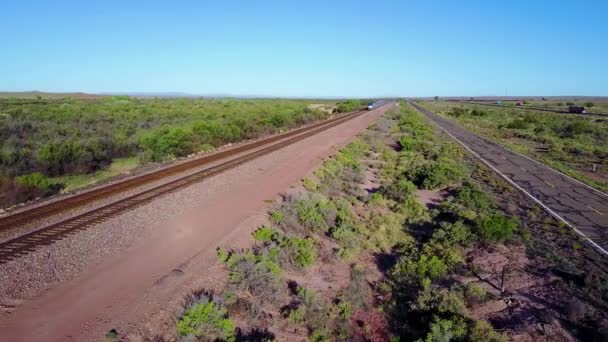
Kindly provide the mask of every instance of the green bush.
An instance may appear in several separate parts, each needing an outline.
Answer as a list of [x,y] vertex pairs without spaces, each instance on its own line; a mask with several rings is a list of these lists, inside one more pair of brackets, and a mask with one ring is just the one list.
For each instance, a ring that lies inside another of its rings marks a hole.
[[392,212],[386,213],[372,213],[369,219],[370,220],[361,226],[361,233],[364,237],[363,246],[367,249],[386,253],[390,252],[395,245],[412,241],[412,237],[403,229],[405,219],[403,215]]
[[188,336],[192,336],[197,339],[203,339],[211,341],[235,341],[235,334],[236,326],[228,317],[226,309],[204,296],[196,303],[185,309],[178,321],[177,328],[179,335],[184,337]]
[[413,137],[404,135],[399,138],[399,143],[402,150],[411,151],[415,150],[417,146],[417,140]]
[[496,331],[492,327],[488,322],[480,320],[476,320],[469,329],[468,337],[471,342],[505,342],[508,340],[507,337]]
[[291,237],[280,233],[269,227],[262,227],[253,232],[253,236],[256,241],[261,242],[265,244],[265,249],[260,250],[261,258],[266,258],[273,262],[277,262],[282,266],[290,266],[307,267],[313,264],[317,257],[315,241],[310,238],[305,238]]
[[300,267],[307,267],[311,265],[316,261],[317,255],[315,244],[315,241],[310,238],[306,238],[302,239],[291,237],[293,238],[286,238],[279,244],[279,248],[281,248],[287,257],[285,259],[289,260],[290,264],[294,265],[294,264]]
[[517,228],[517,220],[513,218],[509,218],[501,214],[494,214],[489,216],[481,218],[476,226],[475,232],[482,240],[489,241],[507,241],[511,239]]
[[275,232],[272,228],[263,226],[254,231],[252,235],[255,240],[259,242],[268,242],[272,240],[275,236]]
[[60,189],[60,185],[52,182],[49,178],[38,172],[34,173],[15,177],[15,182],[19,185],[26,187],[31,187],[36,188],[42,190],[46,192],[53,192],[58,186]]
[[259,300],[263,302],[273,302],[283,287],[282,274],[282,270],[276,259],[276,249],[272,253],[258,253],[248,252],[240,254],[227,254],[223,253],[219,256],[227,265],[229,272],[229,283],[231,288],[235,290],[247,291]]
[[431,256],[425,255],[421,255],[419,259],[415,262],[409,261],[404,265],[405,267],[404,269],[405,273],[420,280],[429,279],[432,281],[444,277],[447,273],[448,267],[442,259],[435,255]]
[[592,123],[588,121],[583,119],[579,119],[579,120],[565,124],[565,125],[556,127],[555,130],[561,137],[568,138],[573,138],[579,135],[590,133],[594,132],[594,128]]
[[433,234],[430,243],[439,243],[450,246],[455,245],[466,245],[469,240],[470,240],[471,234],[469,227],[465,225],[462,221],[458,221],[454,223],[443,223]]
[[458,189],[455,198],[455,202],[460,205],[467,209],[474,210],[479,213],[484,214],[489,212],[493,205],[493,200],[483,191],[474,183],[470,182],[466,182],[463,186]]
[[337,103],[337,112],[342,113],[354,111],[359,110],[365,108],[367,104],[370,101],[366,100],[348,100]]
[[460,117],[464,115],[466,115],[467,111],[465,108],[461,107],[453,107],[452,109],[448,114],[455,117]]
[[479,109],[472,109],[470,112],[471,116],[486,116],[487,114],[487,112]]
[[392,199],[396,201],[401,202],[405,201],[406,199],[414,194],[416,190],[416,185],[407,179],[403,178],[399,178],[392,182],[388,187],[384,188],[382,192],[387,198]]
[[323,213],[333,209],[335,210],[332,203],[323,199],[316,201],[300,201],[296,203],[296,208],[299,222],[303,227],[312,231],[321,232],[328,231],[330,226],[327,221]]
[[193,134],[191,131],[178,127],[176,128],[165,128],[145,134],[140,139],[140,145],[143,149],[145,155],[153,161],[162,161],[185,155],[194,152],[195,148],[193,141]]
[[405,217],[405,223],[419,223],[427,221],[430,219],[429,212],[428,208],[417,199],[413,196],[412,196],[405,199],[402,203],[398,203],[394,210]]
[[465,297],[468,303],[475,304],[483,301],[486,299],[487,293],[485,289],[478,284],[473,282],[471,282],[466,284],[465,291]]
[[457,161],[453,159],[442,158],[434,162],[425,164],[421,167],[415,170],[414,183],[425,189],[437,189],[448,185],[459,180],[463,175],[463,171],[461,165],[457,164]]
[[512,120],[511,122],[507,124],[507,128],[514,129],[527,129],[528,127],[528,123],[526,120],[519,118]]
[[416,310],[433,313],[437,313],[445,315],[449,314],[462,315],[466,312],[466,308],[463,297],[461,292],[448,289],[437,289],[427,288],[420,292],[413,307]]
[[460,339],[465,336],[467,331],[467,327],[466,323],[463,318],[456,316],[449,319],[444,319],[436,317],[430,326],[430,330],[426,336],[423,342],[447,342]]
[[312,179],[308,178],[304,178],[302,182],[305,189],[309,191],[316,191],[318,187],[317,185]]
[[302,193],[292,194],[286,197],[280,208],[272,213],[271,217],[273,221],[287,232],[294,232],[298,234],[307,233],[311,231],[324,233],[328,232],[330,228],[335,227],[336,222],[337,210],[336,205],[328,198],[320,194]]
[[385,200],[381,193],[377,192],[373,193],[368,197],[368,199],[367,204],[370,206],[375,207],[383,205],[385,202]]

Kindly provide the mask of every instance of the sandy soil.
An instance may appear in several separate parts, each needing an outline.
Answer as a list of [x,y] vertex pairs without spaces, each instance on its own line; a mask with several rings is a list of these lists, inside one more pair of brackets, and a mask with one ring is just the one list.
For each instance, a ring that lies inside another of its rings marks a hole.
[[[207,281],[204,288],[220,288],[221,270],[217,267],[215,250],[218,245],[246,244],[251,230],[269,205],[268,200],[273,199],[319,165],[322,160],[349,142],[382,114],[386,108],[381,108],[346,123],[229,171],[225,174],[200,183],[177,193],[118,217],[104,224],[127,228],[131,225],[137,226],[144,222],[153,229],[134,230],[136,238],[123,252],[104,255],[99,262],[92,263],[72,278],[51,285],[40,296],[27,300],[0,323],[4,339],[12,341],[68,341],[99,340],[112,328],[122,327],[128,332],[135,332],[138,327],[145,326],[151,314],[161,312],[169,303],[181,300],[183,291],[194,287],[202,274]],[[115,230],[114,240],[120,240],[120,230]],[[211,187],[217,191],[197,191]],[[46,258],[53,259],[52,250]]]

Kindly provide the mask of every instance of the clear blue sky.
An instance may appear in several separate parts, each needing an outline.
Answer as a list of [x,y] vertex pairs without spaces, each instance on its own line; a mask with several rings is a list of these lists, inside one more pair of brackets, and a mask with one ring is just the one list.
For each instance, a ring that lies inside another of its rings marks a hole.
[[53,1],[3,0],[0,12],[0,91],[37,90],[45,91],[124,92],[185,92],[197,94],[271,95],[278,96],[389,96],[504,95],[507,90],[509,95],[608,95],[608,1],[519,1],[288,1]]

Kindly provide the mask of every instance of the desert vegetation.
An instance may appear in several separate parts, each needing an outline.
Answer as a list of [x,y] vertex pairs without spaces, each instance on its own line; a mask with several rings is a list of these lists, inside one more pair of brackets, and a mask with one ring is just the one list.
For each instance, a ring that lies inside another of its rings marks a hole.
[[[567,339],[600,340],[608,334],[606,276],[590,255],[594,251],[581,243],[576,236],[532,204],[528,204],[519,194],[437,132],[417,113],[404,104],[399,111],[389,113],[302,182],[302,188],[289,194],[269,212],[268,224],[252,231],[252,249],[234,251],[218,249],[218,255],[228,274],[226,288],[215,296],[214,317],[230,320],[229,328],[241,336],[263,336],[262,340],[283,340],[307,338],[312,341],[502,341],[520,339],[553,341]],[[425,203],[420,194],[432,192],[439,196],[439,201]],[[192,301],[188,296],[183,312],[191,311]],[[327,280],[319,280],[321,267]]]
[[456,104],[444,102],[424,102],[424,106],[438,113],[453,119],[474,132],[498,142],[516,151],[527,155],[603,191],[608,190],[608,135],[608,121],[600,117],[584,117],[544,112],[525,111],[509,108],[500,108],[463,104]]
[[[150,162],[163,162],[201,152],[209,151],[223,145],[282,131],[326,118],[332,113],[304,100],[261,100],[165,98],[147,99],[121,96],[86,98],[0,98],[0,208],[40,197],[51,195],[63,189],[70,190]],[[336,110],[340,112],[355,110],[362,106],[360,101],[351,100],[337,103]]]

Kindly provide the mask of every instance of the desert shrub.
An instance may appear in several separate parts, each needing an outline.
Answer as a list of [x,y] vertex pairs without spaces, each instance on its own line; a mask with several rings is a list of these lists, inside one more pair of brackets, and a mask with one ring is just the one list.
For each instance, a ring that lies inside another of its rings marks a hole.
[[596,105],[592,102],[585,102],[584,105],[586,107],[591,108],[595,106]]
[[335,239],[338,244],[342,247],[346,249],[342,253],[347,252],[346,256],[355,248],[359,245],[359,235],[357,230],[355,227],[348,225],[340,225],[330,230],[330,236]]
[[326,213],[333,213],[329,215],[333,215],[336,211],[335,207],[332,202],[326,199],[313,200],[307,201],[298,201],[295,206],[297,213],[299,222],[303,227],[312,231],[321,232],[327,232],[332,224],[333,226],[332,217],[328,223]]
[[437,189],[448,185],[459,180],[463,175],[462,167],[454,159],[442,158],[434,162],[424,164],[415,170],[411,179],[415,184],[424,189]]
[[285,218],[285,213],[279,210],[275,211],[274,210],[271,214],[271,220],[276,224],[282,224],[284,221],[286,217]]
[[434,313],[463,315],[466,311],[466,309],[463,296],[461,292],[443,288],[439,289],[435,289],[427,288],[420,292],[413,307],[413,309],[420,311]]
[[469,240],[471,236],[471,232],[468,226],[466,226],[462,221],[458,221],[454,223],[443,222],[437,230],[433,234],[431,239],[429,243],[438,244],[449,245],[447,246],[456,245],[466,245]]
[[475,228],[475,232],[483,241],[507,241],[511,239],[517,228],[517,220],[514,218],[510,218],[498,213],[480,219]]
[[235,334],[236,326],[228,317],[227,310],[217,303],[213,302],[209,297],[203,296],[196,301],[185,308],[177,323],[177,328],[179,335],[186,338],[191,336],[200,341],[235,341]]
[[51,181],[51,180],[39,172],[34,173],[15,177],[15,183],[23,187],[32,188],[38,189],[46,194],[53,194],[58,192],[62,187],[62,185]]
[[409,224],[415,223],[419,223],[430,220],[429,212],[428,208],[413,196],[412,196],[405,199],[402,203],[398,203],[394,209],[398,213],[404,216],[405,222]]
[[144,151],[145,157],[152,161],[162,161],[185,155],[191,153],[195,150],[195,146],[193,144],[193,132],[182,128],[177,127],[175,128],[162,128],[143,135],[140,139],[140,145]]
[[488,322],[480,320],[476,320],[470,325],[468,335],[468,339],[472,342],[505,342],[508,340],[507,337],[496,331],[492,327]]
[[364,194],[359,186],[365,179],[360,164],[360,159],[365,152],[369,150],[369,146],[361,139],[357,139],[338,152],[335,158],[325,161],[322,167],[314,172],[321,182],[317,188],[322,192],[330,196],[336,197],[344,193],[349,196],[360,197]]
[[299,267],[306,267],[312,265],[315,261],[317,257],[315,240],[308,238],[300,238],[283,234],[268,227],[261,227],[252,233],[255,240],[264,244],[262,249],[258,249],[258,254],[264,258],[268,258],[272,262],[276,262],[282,266]]
[[242,139],[243,133],[240,127],[234,124],[222,124],[218,122],[208,121],[198,121],[192,124],[193,139],[202,145],[210,145],[214,147],[220,146],[224,144]]
[[389,252],[397,244],[413,240],[412,237],[408,234],[404,228],[405,219],[403,215],[392,212],[387,213],[372,213],[368,221],[361,226],[361,233],[363,236],[363,245],[366,249],[383,252]]
[[447,273],[448,267],[442,259],[434,255],[430,256],[422,254],[418,259],[404,258],[399,259],[394,269],[395,274],[393,275],[399,278],[404,278],[409,282],[414,281],[420,284],[424,283],[427,279],[431,281],[444,277]]
[[36,156],[36,164],[43,173],[53,176],[62,175],[68,173],[84,173],[94,171],[110,164],[111,160],[109,156],[112,148],[106,140],[102,139],[83,138],[79,140],[74,139],[54,140],[48,141],[41,145]]
[[479,109],[473,109],[470,111],[470,115],[473,116],[486,116],[487,114],[487,112]]
[[525,122],[533,124],[538,124],[542,123],[542,116],[535,114],[534,114],[527,113],[523,115],[522,118]]
[[337,103],[337,112],[342,113],[354,111],[359,110],[365,108],[369,101],[367,100],[364,99],[360,100],[348,100]]
[[402,150],[404,150],[411,151],[416,149],[417,145],[417,141],[414,137],[405,135],[404,135],[399,138],[399,143]]
[[372,293],[372,289],[367,279],[368,271],[365,267],[358,265],[352,265],[350,273],[350,283],[348,287],[342,291],[342,297],[344,302],[349,304],[353,309],[364,309],[369,307],[371,303]]
[[255,240],[259,242],[267,242],[272,241],[276,234],[276,233],[272,228],[263,226],[254,231],[252,235]]
[[377,192],[375,192],[370,195],[367,200],[367,204],[372,207],[382,206],[385,202],[385,200],[381,193]]
[[483,301],[486,299],[487,293],[485,289],[475,282],[471,282],[466,284],[464,292],[465,298],[468,304],[475,304]]
[[457,219],[463,219],[471,221],[475,220],[477,217],[486,215],[490,213],[494,206],[493,200],[474,183],[470,182],[465,182],[463,186],[459,187],[456,191],[455,195],[442,203],[442,211],[455,215]]
[[453,107],[449,113],[448,111],[448,114],[455,117],[459,117],[465,115],[466,115],[467,111],[465,108],[461,107]]
[[580,119],[573,122],[568,123],[564,125],[560,125],[554,126],[554,131],[560,136],[564,138],[573,138],[577,136],[582,134],[591,133],[594,131],[592,123],[584,119]]
[[335,226],[337,211],[335,204],[323,195],[306,193],[298,193],[287,196],[280,208],[272,213],[271,217],[274,222],[288,232],[304,233],[309,231],[326,233],[330,228]]
[[382,189],[382,193],[388,198],[397,201],[402,202],[415,193],[416,189],[416,185],[407,179],[403,178],[399,178],[394,180],[390,185]]
[[276,256],[268,253],[255,253],[250,251],[242,254],[230,254],[218,252],[220,259],[224,261],[229,271],[229,285],[232,290],[247,291],[258,299],[263,302],[273,302],[282,288],[282,271],[280,266],[276,260]]
[[317,185],[312,179],[308,178],[304,178],[302,181],[304,188],[309,191],[316,191],[318,187]]
[[525,120],[521,118],[517,118],[508,123],[506,127],[512,129],[527,129],[528,127],[528,122]]
[[296,308],[289,308],[285,313],[289,320],[295,323],[305,324],[311,333],[315,331],[321,334],[326,331],[329,323],[329,313],[328,308],[324,302],[313,291],[299,285],[296,289]]
[[52,182],[47,178],[41,174],[34,174],[12,178],[0,174],[0,208],[8,207],[16,203],[21,203],[41,197],[49,196],[58,192],[63,188],[62,184]]
[[280,253],[279,262],[283,264],[288,264],[292,266],[296,265],[300,267],[307,267],[313,264],[317,258],[317,254],[314,240],[307,238],[302,239],[294,237],[289,238],[284,238],[279,244]]
[[430,326],[430,330],[427,334],[423,341],[426,342],[446,342],[454,340],[458,340],[464,337],[467,331],[467,325],[462,317],[455,316],[449,319],[445,319],[437,317],[433,321]]
[[[423,255],[435,257],[441,261],[441,265],[446,267],[447,271],[451,271],[454,267],[460,264],[464,263],[464,257],[461,250],[458,246],[452,245],[445,243],[441,243],[431,242],[424,245],[422,249]],[[429,277],[432,281],[434,279]]]

